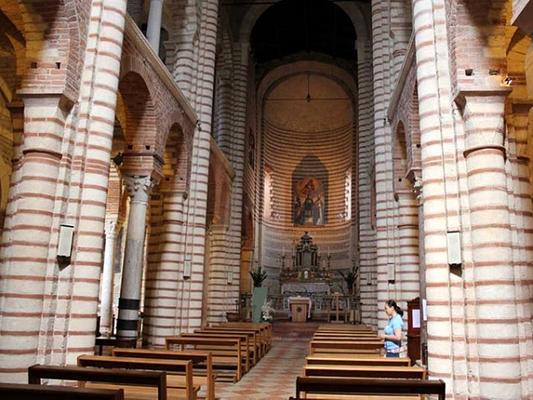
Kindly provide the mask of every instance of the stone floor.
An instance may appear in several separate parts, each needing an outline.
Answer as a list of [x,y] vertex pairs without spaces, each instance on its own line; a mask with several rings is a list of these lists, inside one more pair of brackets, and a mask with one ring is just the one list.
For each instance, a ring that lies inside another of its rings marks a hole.
[[216,383],[216,398],[222,400],[288,400],[289,396],[294,395],[296,377],[302,373],[310,339],[319,324],[310,322],[305,323],[275,322],[273,328],[273,345],[269,353],[236,384]]

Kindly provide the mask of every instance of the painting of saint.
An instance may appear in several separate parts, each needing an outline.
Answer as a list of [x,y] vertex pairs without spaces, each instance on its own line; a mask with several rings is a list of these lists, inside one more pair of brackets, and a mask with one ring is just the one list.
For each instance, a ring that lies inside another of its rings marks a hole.
[[293,223],[296,225],[325,225],[325,212],[324,191],[321,181],[313,177],[306,177],[296,182],[294,187],[293,216]]

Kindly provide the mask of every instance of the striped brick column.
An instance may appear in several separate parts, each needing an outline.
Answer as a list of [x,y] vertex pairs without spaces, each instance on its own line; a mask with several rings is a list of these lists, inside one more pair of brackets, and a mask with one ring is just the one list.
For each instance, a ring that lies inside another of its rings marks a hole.
[[396,278],[399,284],[398,300],[402,302],[402,307],[406,307],[408,301],[420,296],[419,269],[419,246],[418,213],[417,201],[413,192],[407,189],[396,192],[399,212],[398,227],[399,265],[396,271]]
[[531,188],[529,172],[529,166],[530,160],[527,154],[529,113],[532,103],[512,103],[512,112],[507,119],[509,125],[508,136],[509,143],[508,164],[511,168],[511,173],[508,180],[509,203],[511,214],[511,224],[513,236],[513,259],[516,301],[519,347],[523,386],[531,385],[533,379],[528,376],[528,359],[533,359],[533,328],[532,324],[533,306],[531,299],[533,292],[533,209],[531,199]]
[[372,62],[371,45],[368,41],[358,49],[358,99],[358,157],[358,195],[359,239],[359,262],[361,278],[360,290],[361,316],[363,323],[377,327],[377,311],[376,284],[373,277],[376,277],[376,237],[374,228],[372,224],[372,187],[374,183],[372,179],[372,173],[374,154],[373,98]]
[[464,113],[466,136],[465,156],[466,160],[471,224],[472,255],[474,270],[471,285],[475,288],[476,332],[469,335],[472,363],[479,363],[479,397],[484,398],[515,399],[521,397],[520,385],[521,381],[519,338],[517,326],[516,295],[514,273],[512,262],[512,242],[507,193],[507,181],[505,169],[505,150],[503,146],[505,94],[467,95]]
[[122,338],[137,338],[137,331],[138,317],[140,306],[142,277],[143,273],[144,249],[146,226],[146,215],[149,196],[153,183],[150,177],[146,176],[125,176],[124,179],[130,200],[130,205],[128,219],[124,264],[122,274],[121,292],[119,302],[119,310],[117,324],[117,337]]
[[394,233],[396,229],[394,214],[393,183],[393,171],[392,138],[391,130],[388,124],[386,112],[388,107],[391,91],[391,87],[389,70],[390,64],[390,48],[391,44],[389,32],[390,10],[387,3],[379,0],[372,0],[373,59],[374,77],[374,124],[376,203],[376,253],[378,330],[382,330],[387,322],[387,317],[383,309],[383,304],[389,299],[388,270],[394,265],[395,259]]
[[[217,257],[210,259],[220,261],[211,264],[210,277],[211,281],[209,295],[210,309],[209,323],[225,317],[225,312],[235,310],[235,305],[239,298],[239,288],[237,282],[240,271],[241,247],[241,228],[245,150],[246,121],[248,85],[248,68],[249,48],[247,43],[235,43],[233,51],[233,78],[231,95],[225,100],[230,102],[229,114],[224,114],[220,117],[226,119],[226,124],[230,127],[227,138],[222,138],[225,145],[224,149],[226,156],[230,162],[235,174],[232,182],[229,226],[223,234],[223,258]],[[228,277],[233,277],[235,281],[228,284]],[[212,246],[211,250],[217,248]]]
[[461,279],[451,274],[447,259],[447,232],[449,228],[457,228],[462,225],[459,220],[459,206],[456,201],[458,191],[457,184],[459,177],[455,162],[457,150],[448,144],[456,141],[451,93],[450,66],[446,20],[446,9],[444,0],[413,0],[413,30],[415,34],[416,65],[419,117],[421,140],[421,156],[423,191],[423,229],[425,265],[426,273],[427,319],[428,367],[430,376],[445,380],[448,394],[468,393],[467,380],[468,372],[465,359],[467,351],[464,335],[465,330],[464,323],[465,314],[464,305],[465,294],[462,288]]
[[102,264],[103,237],[111,151],[115,120],[115,113],[126,10],[126,0],[92,1],[84,65],[82,72],[79,99],[79,114],[75,134],[76,145],[73,160],[73,171],[70,176],[70,193],[67,213],[77,227],[73,251],[72,268],[67,279],[59,282],[58,291],[63,296],[67,296],[72,300],[57,302],[60,307],[53,310],[56,333],[53,339],[59,349],[51,353],[52,362],[74,364],[77,356],[94,351],[94,336],[100,275]]
[[57,184],[60,170],[62,155],[62,138],[65,121],[66,111],[61,109],[59,95],[34,97],[29,96],[24,97],[24,127],[21,162],[13,174],[11,187],[16,187],[16,192],[10,195],[10,203],[5,227],[2,233],[2,246],[0,250],[1,269],[0,278],[0,308],[2,315],[0,322],[0,370],[2,381],[11,381],[22,380],[25,368],[39,360],[44,361],[46,346],[42,345],[41,338],[49,333],[47,329],[43,330],[43,322],[48,322],[48,316],[42,315],[46,301],[54,294],[47,291],[48,283],[53,277],[56,266],[56,247],[49,244],[56,243],[58,228],[55,212]]
[[114,252],[116,245],[116,229],[117,221],[114,219],[107,219],[105,226],[105,235],[104,260],[101,281],[100,310],[100,333],[104,336],[109,336],[113,333],[112,320],[113,291],[114,265]]
[[164,347],[164,337],[176,334],[179,326],[178,313],[178,299],[181,294],[179,286],[183,279],[183,239],[182,235],[183,215],[183,193],[163,184],[159,191],[163,197],[163,209],[160,223],[161,227],[157,242],[151,244],[150,253],[146,275],[143,332],[143,341],[150,347]]
[[[189,330],[201,326],[202,311],[206,221],[208,182],[211,132],[212,98],[213,94],[218,8],[218,0],[207,0],[202,3],[199,33],[199,42],[196,49],[195,58],[203,61],[196,64],[197,70],[193,68],[188,59],[176,69],[186,73],[181,76],[175,74],[179,88],[184,89],[184,93],[189,93],[193,107],[197,113],[199,120],[199,126],[194,133],[191,165],[191,172],[190,195],[187,203],[185,233],[185,257],[190,257],[192,264],[192,277],[183,285],[184,297],[180,302],[183,312],[181,317],[182,321],[182,329]],[[182,79],[188,73],[193,75],[194,87],[188,89],[189,85]],[[184,50],[183,56],[190,53]]]

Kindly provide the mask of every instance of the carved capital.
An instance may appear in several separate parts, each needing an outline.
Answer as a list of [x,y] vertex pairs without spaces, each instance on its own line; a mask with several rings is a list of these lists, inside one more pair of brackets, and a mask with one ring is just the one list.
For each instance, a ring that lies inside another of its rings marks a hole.
[[117,226],[117,221],[116,217],[111,219],[106,219],[105,221],[105,225],[104,230],[105,228],[105,234],[106,238],[112,238],[116,236]]
[[423,203],[423,184],[422,179],[420,175],[414,175],[413,178],[413,185],[412,187],[416,197],[418,205],[422,205]]
[[147,204],[152,187],[153,189],[154,183],[150,176],[125,176],[124,180],[128,194],[132,203],[136,203]]

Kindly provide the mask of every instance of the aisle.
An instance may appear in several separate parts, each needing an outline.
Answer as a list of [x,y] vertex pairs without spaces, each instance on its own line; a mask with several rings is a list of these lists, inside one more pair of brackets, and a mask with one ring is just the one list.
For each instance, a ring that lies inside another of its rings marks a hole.
[[302,373],[308,348],[309,341],[318,324],[310,323],[297,323],[279,322],[274,324],[273,331],[273,346],[269,353],[236,384],[217,383],[216,397],[221,400],[287,400],[289,396],[294,395],[296,377]]

